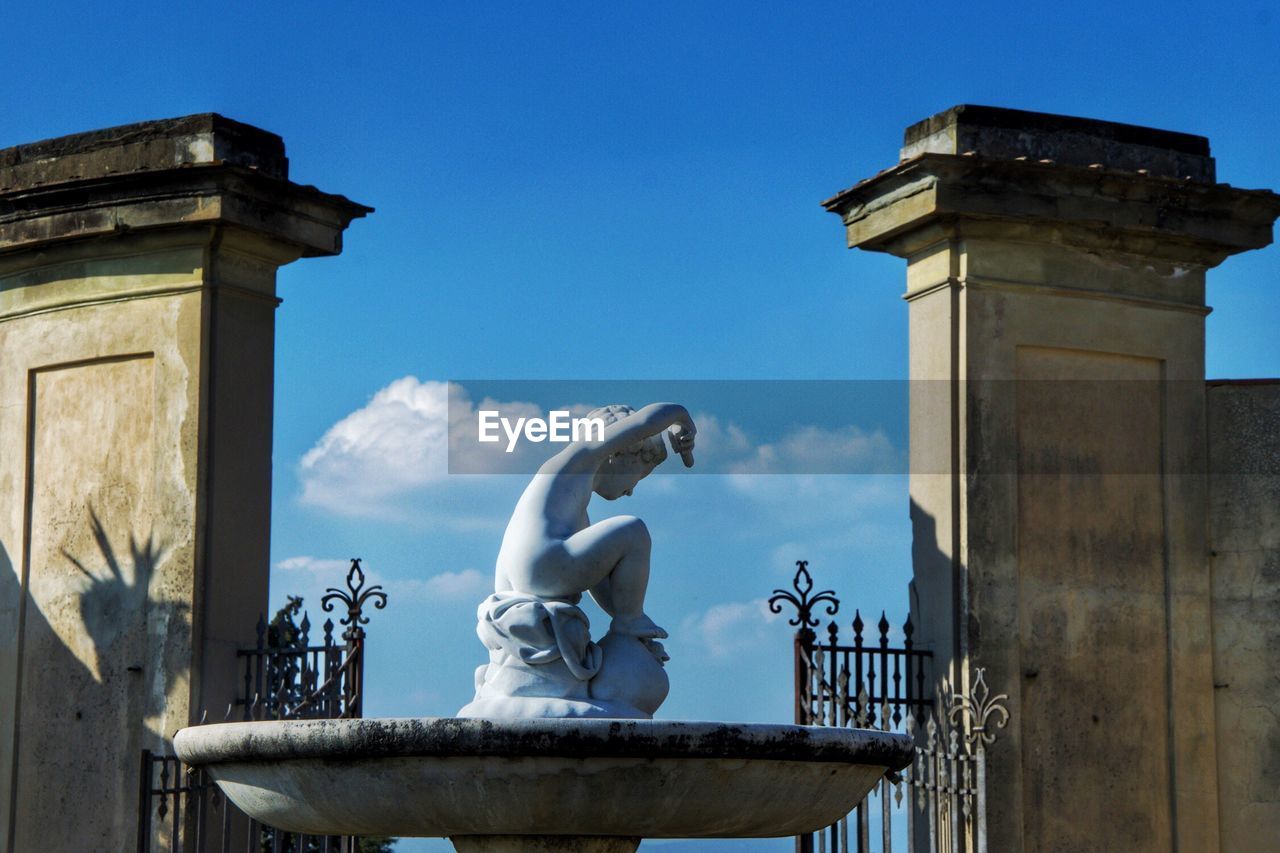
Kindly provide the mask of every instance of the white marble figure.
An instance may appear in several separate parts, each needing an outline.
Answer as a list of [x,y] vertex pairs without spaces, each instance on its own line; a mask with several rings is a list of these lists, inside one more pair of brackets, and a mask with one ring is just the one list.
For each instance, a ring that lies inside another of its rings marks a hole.
[[[669,636],[643,611],[650,570],[650,537],[644,522],[633,516],[615,516],[592,524],[586,511],[593,492],[610,501],[631,494],[636,485],[667,457],[663,433],[690,467],[696,429],[686,408],[673,403],[655,403],[636,411],[617,404],[589,413],[606,421],[602,441],[574,441],[542,465],[519,499],[506,530],[496,564],[495,592],[479,605],[477,633],[490,653],[490,661],[476,670],[476,698],[459,712],[459,717],[596,717],[651,718],[670,688],[663,664],[669,658],[659,640]],[[612,619],[609,630],[598,644],[591,640],[588,618],[578,605],[586,591]]]

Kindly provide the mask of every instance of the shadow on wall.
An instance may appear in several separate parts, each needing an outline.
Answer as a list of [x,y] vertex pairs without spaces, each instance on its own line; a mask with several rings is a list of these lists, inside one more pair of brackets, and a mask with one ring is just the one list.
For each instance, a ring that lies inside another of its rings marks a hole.
[[[150,537],[111,537],[97,511],[88,507],[88,527],[69,533],[43,564],[15,567],[7,548],[0,546],[0,672],[14,681],[0,686],[0,718],[15,722],[13,766],[0,769],[14,773],[10,837],[15,849],[111,849],[134,832],[140,749],[161,748],[173,729],[186,724],[185,703],[174,703],[182,719],[165,715],[169,700],[186,689],[189,663],[190,609],[185,602],[165,602],[157,568],[168,549]],[[94,792],[92,808],[83,803],[84,791]]]
[[[72,683],[96,679],[91,671],[59,636],[38,606],[34,606],[22,586],[21,568],[14,565],[4,541],[0,541],[0,653],[4,659],[5,670],[12,666],[12,677],[19,681],[28,679],[30,675],[23,663],[31,647],[39,650],[38,670],[57,673]],[[21,683],[0,685],[0,696],[4,697],[0,712],[6,715],[16,712],[22,713]],[[57,713],[55,709],[44,709],[46,716]]]
[[[150,537],[140,543],[132,533],[128,538],[128,555],[122,561],[101,520],[90,506],[90,531],[98,551],[78,557],[64,548],[62,554],[82,580],[68,580],[66,594],[46,594],[47,601],[34,602],[4,544],[0,541],[0,652],[22,668],[22,685],[4,685],[4,693],[13,690],[21,708],[27,705],[28,694],[42,685],[60,686],[61,704],[79,704],[78,721],[88,708],[109,705],[110,694],[91,695],[118,682],[128,685],[124,692],[142,701],[129,701],[134,720],[146,719],[149,724],[163,713],[170,694],[186,684],[191,636],[191,609],[186,602],[159,602],[150,592],[156,569],[165,555],[165,547]],[[26,716],[36,715],[46,720],[57,712],[50,707],[27,708]],[[76,617],[64,606],[70,598],[76,602]],[[147,685],[145,690],[131,689],[133,685]]]
[[[916,641],[945,660],[950,658],[946,651],[950,648],[952,619],[951,609],[953,561],[938,545],[937,519],[911,498],[909,508],[912,531],[912,578],[908,586],[910,614],[916,629]],[[934,673],[935,677],[949,676],[950,673],[941,670]]]
[[0,542],[0,669],[14,682],[0,685],[0,715],[12,717],[19,726],[17,754],[21,763],[42,758],[46,746],[92,738],[125,736],[125,740],[138,741],[117,727],[145,723],[153,748],[169,733],[161,729],[186,724],[186,720],[164,721],[163,713],[173,692],[186,688],[191,630],[190,607],[185,602],[159,601],[152,590],[156,569],[166,552],[165,545],[129,534],[126,552],[122,554],[93,508],[88,508],[89,531],[97,548],[89,554],[61,550],[67,568],[31,566],[27,573],[37,575],[34,596],[30,577],[26,589],[5,543]]
[[[94,683],[93,674],[65,642],[22,587],[21,566],[15,566],[4,543],[0,541],[0,671],[5,676],[0,688],[0,721],[14,751],[0,750],[7,760],[0,768],[0,788],[8,792],[10,783],[14,786],[9,799],[0,806],[0,812],[9,812],[0,825],[0,847],[7,840],[15,851],[32,840],[32,824],[53,817],[63,824],[76,806],[67,795],[59,796],[52,791],[48,780],[60,783],[79,775],[84,782],[95,787],[98,780],[88,781],[75,759],[75,752],[92,750],[91,739],[80,735],[82,713],[71,696],[79,685]],[[55,680],[62,685],[62,694],[55,704],[45,705],[40,694]]]
[[123,564],[94,507],[88,507],[90,529],[98,553],[80,558],[64,548],[61,553],[87,581],[78,598],[80,620],[92,644],[96,680],[104,686],[110,677],[128,677],[130,682],[141,680],[144,690],[130,690],[130,704],[138,713],[135,719],[145,719],[154,734],[164,736],[157,728],[173,689],[184,686],[190,658],[181,652],[189,647],[191,634],[190,609],[188,603],[160,601],[152,594],[152,580],[167,548],[149,535],[143,543],[132,532],[128,536],[127,564]]

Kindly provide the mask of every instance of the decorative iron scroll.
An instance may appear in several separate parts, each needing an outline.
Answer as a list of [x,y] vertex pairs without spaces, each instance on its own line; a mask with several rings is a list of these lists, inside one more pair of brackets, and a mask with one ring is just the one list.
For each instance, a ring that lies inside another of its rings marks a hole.
[[820,621],[810,615],[815,605],[827,603],[827,615],[835,615],[839,608],[839,602],[832,590],[823,590],[811,598],[809,594],[813,587],[813,580],[807,568],[809,561],[796,561],[797,570],[792,584],[794,592],[776,588],[768,603],[770,611],[776,614],[782,613],[782,602],[788,603],[796,609],[796,616],[788,620],[792,626],[816,627]]
[[1009,720],[1009,713],[1004,703],[1009,697],[1003,693],[993,696],[985,681],[985,668],[977,668],[968,695],[953,696],[949,716],[952,723],[959,723],[967,733],[967,737],[972,743],[980,739],[986,745],[991,745],[996,740],[996,731],[1005,727]]
[[363,630],[360,625],[369,623],[368,616],[361,615],[366,601],[372,600],[376,609],[384,609],[387,602],[387,596],[380,584],[364,589],[366,578],[360,564],[361,558],[351,558],[351,566],[346,579],[347,591],[331,587],[327,589],[321,600],[323,610],[330,613],[334,609],[333,600],[337,599],[345,604],[347,611],[347,617],[341,619],[341,624],[350,626],[344,634],[344,638],[349,639],[356,633],[363,637]]

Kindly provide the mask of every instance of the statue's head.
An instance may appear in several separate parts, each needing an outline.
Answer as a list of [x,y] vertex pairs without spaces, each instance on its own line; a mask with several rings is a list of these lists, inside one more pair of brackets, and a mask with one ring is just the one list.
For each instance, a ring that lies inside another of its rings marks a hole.
[[[593,486],[595,493],[608,500],[615,500],[620,497],[630,495],[636,484],[667,458],[667,452],[662,433],[646,438],[632,446],[613,454],[597,472]],[[626,405],[616,404],[598,408],[588,413],[587,418],[601,418],[606,426],[633,413],[634,409]]]

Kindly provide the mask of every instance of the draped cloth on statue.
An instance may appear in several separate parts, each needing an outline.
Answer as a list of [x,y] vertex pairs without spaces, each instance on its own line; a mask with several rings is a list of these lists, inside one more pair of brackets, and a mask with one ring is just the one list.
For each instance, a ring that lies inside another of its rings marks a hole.
[[486,598],[478,608],[477,634],[489,652],[489,663],[477,668],[475,699],[457,713],[461,717],[612,717],[637,718],[650,716],[625,701],[593,697],[593,680],[603,667],[605,650],[591,639],[589,619],[578,605],[581,595],[556,600],[516,591],[500,591]]
[[561,660],[570,674],[578,681],[587,682],[599,672],[602,658],[599,646],[590,640],[590,620],[577,604],[581,596],[574,596],[572,600],[547,599],[515,591],[496,592],[483,601],[478,609],[477,633],[482,643],[490,650],[491,666],[502,666],[512,657],[527,665],[542,665]]

